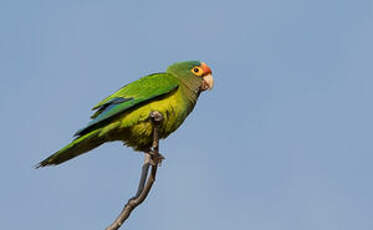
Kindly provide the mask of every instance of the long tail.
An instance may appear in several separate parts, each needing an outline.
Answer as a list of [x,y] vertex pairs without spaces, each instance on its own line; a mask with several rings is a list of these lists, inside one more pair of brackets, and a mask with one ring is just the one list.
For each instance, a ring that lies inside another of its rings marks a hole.
[[50,156],[36,165],[35,167],[38,168],[51,165],[56,165],[60,164],[77,156],[93,149],[104,143],[105,141],[104,137],[100,136],[99,135],[99,134],[101,130],[97,129],[78,138],[74,140],[63,148]]

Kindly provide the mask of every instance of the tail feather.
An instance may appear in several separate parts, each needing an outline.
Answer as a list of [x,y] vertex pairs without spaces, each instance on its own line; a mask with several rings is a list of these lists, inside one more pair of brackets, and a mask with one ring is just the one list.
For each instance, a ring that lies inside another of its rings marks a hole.
[[74,140],[63,148],[45,159],[36,165],[35,168],[38,168],[51,165],[57,165],[62,163],[75,157],[91,150],[97,147],[105,142],[104,137],[100,136],[99,137],[100,130],[98,129],[84,135]]

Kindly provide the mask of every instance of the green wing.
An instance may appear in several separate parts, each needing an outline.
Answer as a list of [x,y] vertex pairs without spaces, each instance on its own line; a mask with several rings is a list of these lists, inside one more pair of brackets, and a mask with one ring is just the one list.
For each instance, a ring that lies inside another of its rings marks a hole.
[[179,85],[179,81],[172,75],[167,73],[158,73],[156,74],[148,75],[123,87],[113,94],[100,102],[95,106],[94,106],[92,110],[97,110],[91,117],[93,120],[89,122],[87,126],[79,130],[75,134],[75,136],[81,136],[95,129],[102,127],[107,124],[119,115],[131,109],[132,108],[157,99],[177,89]]

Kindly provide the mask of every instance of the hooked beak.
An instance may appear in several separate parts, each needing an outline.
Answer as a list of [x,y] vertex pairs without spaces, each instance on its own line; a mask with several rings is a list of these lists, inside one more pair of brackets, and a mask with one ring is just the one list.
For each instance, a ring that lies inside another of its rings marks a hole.
[[209,90],[211,90],[213,88],[214,84],[214,80],[213,78],[211,69],[204,63],[202,61],[201,66],[201,67],[204,73],[204,76],[202,78],[203,82],[201,87],[202,91]]
[[204,91],[208,89],[209,90],[211,90],[213,88],[214,82],[212,74],[210,72],[210,74],[203,76],[202,80],[203,78],[202,88],[201,86],[202,90],[203,91]]

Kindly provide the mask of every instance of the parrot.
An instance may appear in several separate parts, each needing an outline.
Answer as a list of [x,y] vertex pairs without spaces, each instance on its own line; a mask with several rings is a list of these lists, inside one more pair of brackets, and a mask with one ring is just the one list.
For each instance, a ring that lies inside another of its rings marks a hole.
[[70,143],[45,159],[36,165],[36,168],[60,164],[89,151],[107,142],[120,141],[127,146],[133,148],[133,150],[145,153],[151,151],[153,139],[153,130],[152,123],[149,118],[149,114],[155,111],[159,112],[163,118],[159,126],[159,139],[165,139],[172,133],[177,130],[194,108],[201,92],[212,89],[214,85],[214,80],[211,69],[206,63],[199,61],[185,61],[175,63],[169,66],[165,72],[155,73],[145,76],[124,86],[112,94],[101,101],[91,109],[96,112],[94,112],[89,123],[83,128],[77,131],[74,135],[75,139]]

